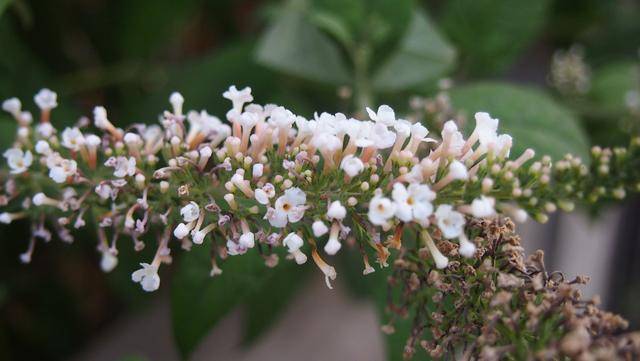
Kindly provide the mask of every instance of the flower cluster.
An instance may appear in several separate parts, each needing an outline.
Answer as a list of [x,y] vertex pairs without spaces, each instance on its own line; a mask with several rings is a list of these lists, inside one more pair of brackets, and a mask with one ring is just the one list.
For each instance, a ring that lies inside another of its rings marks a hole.
[[369,110],[365,121],[342,114],[318,113],[307,119],[281,106],[254,104],[251,89],[232,86],[222,95],[233,103],[224,121],[204,110],[184,112],[184,99],[178,92],[170,95],[171,109],[163,112],[159,125],[133,124],[122,130],[112,122],[105,107],[97,106],[93,112],[94,132],[86,120],[59,131],[51,123],[51,112],[57,105],[57,94],[45,88],[34,97],[40,111],[40,122],[32,127],[32,117],[17,98],[5,100],[2,106],[19,124],[14,146],[5,152],[9,173],[3,172],[0,222],[7,223],[24,218],[31,219],[34,231],[22,260],[29,263],[37,238],[49,242],[52,228],[62,241],[73,242],[72,230],[86,226],[85,218],[96,224],[102,269],[107,272],[118,266],[117,240],[124,235],[132,239],[136,251],[145,247],[145,234],[158,234],[158,247],[154,258],[131,275],[148,292],[160,286],[159,266],[170,261],[174,243],[186,250],[211,241],[211,276],[221,273],[220,261],[249,252],[257,252],[269,267],[275,266],[283,255],[301,265],[308,261],[308,254],[324,275],[328,288],[338,273],[325,259],[339,253],[345,243],[361,251],[364,275],[376,271],[369,259],[373,257],[379,267],[387,267],[391,249],[403,249],[403,238],[417,235],[438,269],[447,268],[450,256],[441,253],[442,244],[455,244],[455,256],[471,258],[478,252],[476,243],[469,235],[468,223],[474,219],[490,219],[504,215],[523,222],[530,215],[543,222],[556,208],[571,209],[575,199],[596,200],[605,197],[621,197],[638,188],[640,141],[635,139],[629,149],[594,149],[590,167],[570,155],[554,164],[547,156],[535,161],[531,148],[511,159],[512,137],[498,133],[498,120],[483,112],[475,113],[476,125],[466,138],[453,120],[445,122],[442,130],[432,135],[425,126],[402,119],[388,105]]

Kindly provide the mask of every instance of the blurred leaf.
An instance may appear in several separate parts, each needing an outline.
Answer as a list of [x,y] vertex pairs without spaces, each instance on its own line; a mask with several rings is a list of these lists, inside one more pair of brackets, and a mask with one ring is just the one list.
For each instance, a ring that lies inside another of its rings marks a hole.
[[245,320],[245,331],[244,340],[247,344],[253,342],[272,326],[289,304],[291,300],[303,283],[306,273],[307,267],[301,267],[294,263],[289,261],[281,261],[274,269],[264,269],[267,278],[263,283],[259,289],[247,298]]
[[604,112],[612,113],[614,115],[619,115],[626,111],[625,100],[627,93],[631,90],[638,90],[640,87],[640,68],[637,62],[621,62],[619,63],[609,64],[594,71],[592,79],[592,87],[589,95],[594,104]]
[[588,142],[584,132],[576,118],[570,111],[554,101],[549,96],[537,89],[500,83],[492,83],[486,82],[466,85],[453,89],[450,94],[454,108],[464,111],[467,117],[467,131],[471,130],[474,125],[473,116],[477,111],[485,111],[490,113],[492,117],[500,119],[499,131],[510,134],[513,138],[513,146],[511,153],[517,157],[527,148],[533,148],[538,156],[546,154],[557,160],[569,152],[580,157],[584,160],[588,160]]
[[441,24],[445,32],[460,52],[463,60],[464,69],[474,74],[487,75],[502,71],[515,60],[521,53],[540,33],[543,28],[550,0],[525,1],[495,0],[453,0],[447,2],[443,10]]
[[411,18],[414,5],[414,0],[397,0],[393,1],[383,0],[312,0],[311,14],[320,14],[324,16],[329,16],[342,24],[345,29],[349,31],[351,37],[357,41],[371,40],[375,43],[385,41],[391,38],[398,38],[405,30]]
[[445,39],[441,36],[423,11],[416,10],[408,30],[399,47],[376,74],[374,78],[374,87],[382,91],[392,91],[403,90],[415,85],[436,79],[451,67],[455,59],[455,51]]
[[164,47],[180,35],[185,28],[189,20],[193,20],[193,15],[200,0],[185,0],[181,1],[165,0],[137,0],[132,2],[126,1],[126,5],[115,8],[119,10],[115,30],[114,42],[119,46],[123,54],[126,58],[149,56],[155,51]]
[[311,80],[333,84],[344,84],[350,81],[349,72],[343,61],[339,50],[331,39],[310,23],[303,12],[290,4],[284,8],[276,17],[273,22],[262,37],[256,53],[257,61],[264,65],[283,72]]
[[214,325],[235,308],[241,305],[247,296],[261,287],[266,277],[265,267],[261,259],[254,252],[240,257],[230,256],[221,266],[224,274],[212,278],[209,274],[211,268],[210,257],[210,243],[206,246],[199,246],[182,255],[173,280],[171,294],[173,329],[178,349],[184,358],[188,358],[202,339]]
[[13,0],[0,0],[0,17],[3,15],[4,11],[8,9],[9,5],[11,4]]

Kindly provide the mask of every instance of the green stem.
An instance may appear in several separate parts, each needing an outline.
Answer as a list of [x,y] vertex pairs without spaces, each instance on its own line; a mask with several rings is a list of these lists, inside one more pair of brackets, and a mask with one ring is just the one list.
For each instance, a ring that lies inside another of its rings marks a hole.
[[354,81],[355,101],[355,106],[357,111],[362,111],[368,106],[372,106],[373,100],[373,96],[369,76],[369,61],[371,50],[366,42],[360,45],[352,51],[352,55],[354,64],[354,69],[355,77]]

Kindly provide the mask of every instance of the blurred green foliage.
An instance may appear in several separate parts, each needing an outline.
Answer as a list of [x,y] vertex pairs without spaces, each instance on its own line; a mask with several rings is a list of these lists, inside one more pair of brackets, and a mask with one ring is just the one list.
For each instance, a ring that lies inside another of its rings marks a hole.
[[[0,0],[0,99],[18,95],[31,110],[33,94],[42,86],[58,90],[61,106],[52,115],[57,125],[70,125],[97,104],[107,105],[112,120],[122,126],[135,122],[155,122],[173,89],[184,93],[187,107],[224,115],[229,103],[219,95],[230,85],[251,86],[259,103],[277,102],[309,117],[314,110],[356,112],[384,101],[405,114],[410,95],[433,96],[440,78],[453,78],[452,103],[470,118],[474,111],[487,111],[501,119],[502,130],[515,135],[515,154],[527,147],[558,157],[569,151],[585,156],[590,143],[616,144],[621,139],[618,125],[626,110],[622,99],[630,89],[640,89],[637,61],[640,33],[640,5],[633,1],[565,1],[455,0],[446,2],[409,0],[336,0],[242,1],[100,0],[88,1]],[[79,235],[72,247],[39,243],[31,266],[19,265],[18,256],[26,247],[29,224],[19,223],[3,229],[0,245],[0,359],[49,360],[65,359],[82,348],[101,329],[117,316],[142,308],[152,296],[144,294],[129,279],[140,256],[121,240],[120,265],[113,274],[101,275],[91,229]],[[170,284],[175,336],[180,352],[186,357],[216,322],[236,307],[244,307],[247,343],[257,339],[287,305],[307,273],[283,260],[277,269],[265,269],[260,258],[248,256],[227,260],[222,277],[209,278],[208,248],[198,247],[177,257],[173,278],[162,276]],[[585,46],[587,61],[594,65],[592,89],[583,99],[564,99],[548,88],[546,78],[553,50],[567,47],[576,42]],[[385,270],[362,278],[359,254],[345,252],[339,257],[340,279],[358,295],[374,299],[383,321],[387,298]],[[399,359],[409,327],[400,321],[388,344],[389,359]],[[16,126],[5,114],[0,114],[0,146],[9,146]],[[352,97],[337,97],[337,87],[344,87]],[[515,78],[534,84],[512,85]]]

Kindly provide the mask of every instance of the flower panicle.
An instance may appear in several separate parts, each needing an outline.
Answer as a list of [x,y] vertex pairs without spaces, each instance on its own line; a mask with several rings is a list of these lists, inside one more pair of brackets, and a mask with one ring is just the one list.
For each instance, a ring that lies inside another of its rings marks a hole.
[[[379,267],[385,267],[392,250],[407,247],[408,241],[431,255],[436,268],[446,268],[450,260],[439,252],[441,244],[454,245],[458,256],[470,258],[476,255],[476,246],[467,226],[470,220],[507,216],[522,222],[529,216],[541,221],[557,209],[570,210],[576,200],[596,201],[603,198],[621,198],[639,188],[637,169],[629,168],[638,163],[640,143],[636,138],[628,149],[593,149],[590,166],[571,154],[555,163],[529,149],[511,158],[513,138],[497,132],[499,121],[486,112],[475,113],[476,126],[466,138],[453,120],[445,122],[441,131],[432,134],[424,125],[399,118],[391,107],[366,108],[368,119],[357,119],[341,113],[315,113],[309,119],[281,106],[254,104],[251,89],[232,86],[223,95],[233,106],[221,119],[204,111],[186,110],[187,101],[176,91],[169,96],[170,110],[165,110],[158,124],[132,124],[122,130],[101,105],[93,110],[93,127],[87,121],[58,131],[54,123],[57,94],[46,89],[35,97],[42,116],[35,126],[17,98],[7,99],[2,105],[18,122],[18,134],[12,147],[3,153],[7,167],[1,171],[0,222],[8,223],[25,218],[38,221],[40,236],[46,227],[55,230],[62,240],[72,241],[71,230],[84,227],[87,220],[97,223],[102,270],[109,272],[117,265],[118,238],[130,237],[136,250],[145,248],[145,234],[159,235],[156,256],[131,277],[148,292],[159,288],[158,268],[164,263],[170,263],[174,243],[186,251],[210,241],[212,245],[212,275],[220,274],[226,258],[252,252],[260,253],[268,266],[275,266],[281,255],[302,265],[311,257],[329,281],[338,275],[321,257],[319,251],[333,257],[345,247],[359,247],[367,275],[375,271],[368,258],[372,257]],[[30,259],[38,233],[34,231],[28,250]]]

